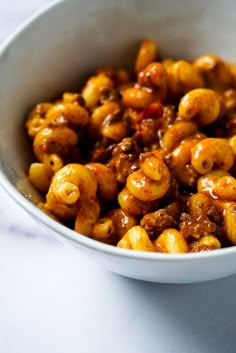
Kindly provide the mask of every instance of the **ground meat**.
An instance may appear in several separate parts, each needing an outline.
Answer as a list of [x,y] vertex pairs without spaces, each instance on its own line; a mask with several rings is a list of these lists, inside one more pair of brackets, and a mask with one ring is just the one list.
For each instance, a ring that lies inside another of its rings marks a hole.
[[121,142],[117,144],[113,151],[111,159],[109,163],[110,166],[114,171],[118,181],[124,185],[129,174],[130,174],[139,168],[139,155],[142,151],[135,140],[131,138],[124,138]]
[[181,233],[182,233],[185,238],[189,238],[190,237],[198,239],[203,236],[206,235],[211,234],[215,234],[217,228],[215,223],[210,221],[210,220],[207,215],[203,214],[198,215],[197,217],[193,217],[190,215],[186,213],[182,213],[180,220],[181,221],[179,227]]
[[152,103],[147,107],[139,114],[136,116],[135,121],[135,131],[136,129],[135,137],[140,143],[143,147],[149,147],[154,144],[159,144],[158,131],[161,125],[161,123],[163,115],[164,108],[162,104],[158,103]]
[[140,223],[143,228],[145,229],[149,236],[151,240],[155,240],[165,229],[169,228],[173,228],[177,226],[177,223],[171,215],[169,215],[165,209],[159,209],[159,210],[152,213],[149,213],[145,215],[142,219]]
[[224,237],[223,228],[222,230],[223,220],[223,215],[222,211],[221,211],[215,206],[210,206],[206,212],[206,214],[210,220],[216,224],[216,229],[214,233],[214,235],[218,238],[222,238]]
[[135,135],[135,136],[140,142],[144,147],[149,147],[154,144],[158,144],[159,146],[158,139],[158,129],[160,124],[159,124],[158,120],[152,119],[145,119],[140,123],[138,132]]

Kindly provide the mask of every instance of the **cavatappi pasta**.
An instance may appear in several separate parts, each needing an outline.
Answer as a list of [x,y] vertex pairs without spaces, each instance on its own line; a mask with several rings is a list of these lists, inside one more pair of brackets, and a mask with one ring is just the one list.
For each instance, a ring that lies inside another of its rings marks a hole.
[[77,232],[96,240],[122,248],[155,252],[174,253],[201,252],[236,245],[236,67],[213,55],[203,55],[193,61],[167,59],[161,60],[155,43],[149,39],[142,42],[135,63],[135,77],[131,76],[124,70],[108,66],[100,68],[88,80],[79,92],[66,92],[56,101],[38,103],[30,113],[25,124],[28,135],[31,140],[36,161],[29,166],[28,180],[45,196],[44,210],[49,214]]

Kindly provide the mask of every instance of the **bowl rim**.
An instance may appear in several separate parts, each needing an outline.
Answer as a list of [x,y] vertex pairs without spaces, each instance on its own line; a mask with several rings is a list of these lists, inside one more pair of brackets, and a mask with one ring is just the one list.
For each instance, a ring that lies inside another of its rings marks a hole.
[[[0,168],[0,174],[1,184],[3,188],[14,201],[19,205],[35,219],[36,219],[46,227],[52,230],[61,236],[83,247],[88,248],[91,250],[96,251],[115,256],[150,261],[173,262],[192,262],[200,260],[206,260],[211,258],[220,257],[236,254],[236,246],[232,245],[231,247],[209,251],[203,252],[189,253],[173,254],[153,252],[139,251],[124,249],[100,242],[76,232],[51,218],[30,201],[21,193],[16,188],[8,179],[4,172]],[[65,0],[54,0],[43,6],[33,14],[23,21],[21,25],[14,30],[11,35],[6,38],[0,46],[0,61],[1,63],[1,58],[10,45],[35,21],[49,12],[54,8],[60,5]]]

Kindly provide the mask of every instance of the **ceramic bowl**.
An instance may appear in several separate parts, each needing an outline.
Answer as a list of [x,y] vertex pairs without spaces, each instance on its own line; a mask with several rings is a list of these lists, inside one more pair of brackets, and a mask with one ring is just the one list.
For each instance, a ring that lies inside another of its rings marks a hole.
[[236,60],[235,37],[236,5],[233,0],[207,2],[203,0],[194,1],[184,0],[175,1],[169,0],[118,0],[73,0],[55,2],[26,22],[3,46],[0,52],[0,179],[3,186],[16,202],[20,205],[51,234],[55,235],[60,240],[71,245],[99,264],[112,271],[129,277],[156,282],[181,283],[211,280],[236,273],[236,247],[201,253],[185,254],[167,254],[139,252],[121,249],[98,242],[77,233],[54,221],[36,207],[34,201],[39,195],[27,181],[26,171],[32,159],[31,148],[24,131],[24,120],[29,109],[38,102],[50,99],[65,91],[78,89],[97,67],[108,64],[129,68],[133,66],[136,51],[141,40],[148,37],[156,41],[163,56],[178,58],[193,58],[204,53],[213,53],[222,57],[226,60]]

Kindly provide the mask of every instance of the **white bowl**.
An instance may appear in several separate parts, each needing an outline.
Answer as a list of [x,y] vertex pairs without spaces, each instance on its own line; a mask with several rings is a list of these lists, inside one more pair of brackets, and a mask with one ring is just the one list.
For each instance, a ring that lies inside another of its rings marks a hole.
[[228,60],[236,59],[235,39],[236,5],[233,0],[207,2],[203,0],[193,1],[183,0],[175,2],[171,0],[152,0],[140,1],[72,0],[53,3],[28,21],[4,44],[0,52],[0,163],[1,167],[0,178],[2,184],[9,194],[40,224],[59,239],[85,253],[93,260],[110,270],[126,276],[149,281],[171,283],[181,283],[211,280],[236,273],[236,247],[202,253],[172,255],[168,254],[139,252],[121,249],[95,241],[79,234],[54,221],[42,212],[34,205],[34,201],[39,195],[27,181],[26,172],[32,157],[30,145],[27,140],[23,127],[26,114],[33,105],[40,101],[47,100],[66,90],[80,87],[85,80],[97,67],[108,64],[127,67],[132,67],[138,43],[144,38],[149,37],[155,40],[164,56],[188,58],[211,52]]

